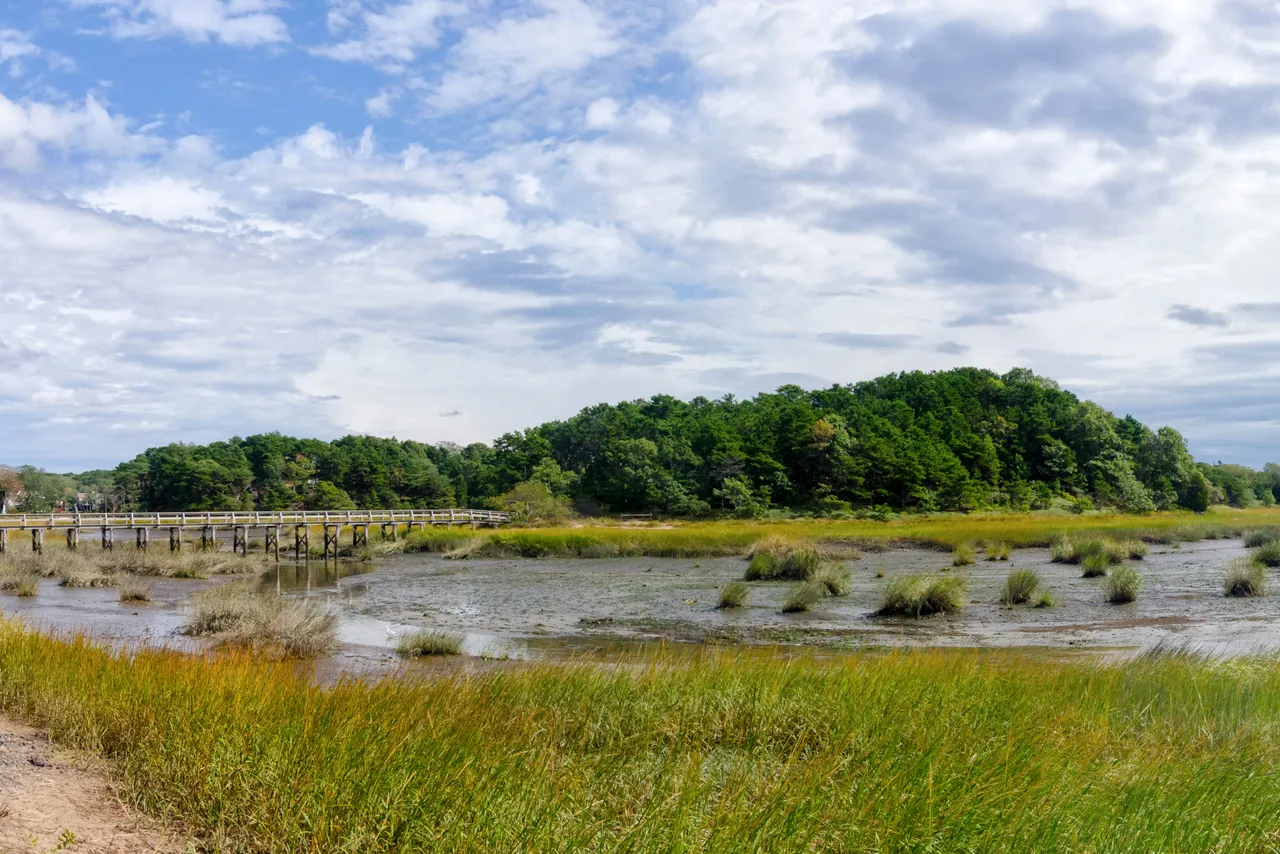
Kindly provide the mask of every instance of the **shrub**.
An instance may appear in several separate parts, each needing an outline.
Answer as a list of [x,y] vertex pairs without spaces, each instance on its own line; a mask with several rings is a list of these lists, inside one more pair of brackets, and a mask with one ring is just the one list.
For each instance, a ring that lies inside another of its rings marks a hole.
[[1255,551],[1253,558],[1256,562],[1269,567],[1275,567],[1280,566],[1280,541],[1273,541],[1264,544]]
[[1033,569],[1016,569],[1008,574],[1000,599],[1001,603],[1006,605],[1025,604],[1031,600],[1040,583],[1039,575]]
[[397,652],[400,656],[411,658],[436,655],[460,655],[463,650],[464,639],[463,635],[440,630],[421,629],[407,632],[398,639]]
[[1114,604],[1124,604],[1136,601],[1142,582],[1141,575],[1131,566],[1120,566],[1115,569],[1106,580],[1104,584],[1104,593],[1108,602]]
[[880,608],[876,613],[881,616],[919,617],[940,613],[953,613],[962,610],[967,602],[964,579],[957,576],[937,577],[930,579],[915,575],[908,575],[897,578],[888,585]]
[[1264,595],[1265,574],[1263,567],[1259,564],[1244,558],[1237,558],[1228,563],[1224,585],[1224,594],[1228,597],[1254,597]]
[[989,561],[1005,561],[1010,558],[1011,548],[1009,544],[1004,542],[996,542],[994,543],[988,543],[985,548],[986,552],[986,559]]
[[827,591],[825,587],[815,581],[804,581],[794,586],[789,592],[781,608],[784,613],[790,613],[808,611],[818,602],[827,596]]
[[718,609],[734,609],[744,607],[749,595],[749,587],[744,582],[735,581],[727,584],[721,589],[718,604]]
[[1098,552],[1087,554],[1080,562],[1082,569],[1082,577],[1087,578],[1101,577],[1106,575],[1111,563],[1109,556],[1104,553]]
[[975,554],[973,546],[967,543],[960,543],[953,548],[952,555],[952,565],[957,567],[974,564],[975,559]]
[[118,585],[121,602],[150,602],[152,598],[152,589],[150,585],[136,578],[126,577]]
[[815,573],[812,580],[823,587],[830,596],[841,597],[849,595],[852,585],[851,573],[843,564],[825,563],[820,566]]

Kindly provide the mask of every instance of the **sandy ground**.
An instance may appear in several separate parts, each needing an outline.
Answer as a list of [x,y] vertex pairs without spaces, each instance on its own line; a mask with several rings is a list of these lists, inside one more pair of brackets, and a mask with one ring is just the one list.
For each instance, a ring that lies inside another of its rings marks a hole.
[[[144,852],[180,852],[187,850],[182,842],[123,805],[114,795],[102,761],[85,754],[59,750],[40,732],[0,717],[0,852],[45,852],[64,850],[81,854],[140,854]],[[73,838],[75,842],[59,849],[58,845]]]

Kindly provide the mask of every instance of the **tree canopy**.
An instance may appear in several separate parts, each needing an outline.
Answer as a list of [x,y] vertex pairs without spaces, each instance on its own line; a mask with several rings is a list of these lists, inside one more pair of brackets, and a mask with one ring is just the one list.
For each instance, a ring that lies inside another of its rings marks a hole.
[[[500,506],[535,495],[573,503],[580,512],[755,516],[771,508],[825,514],[1041,508],[1065,499],[1072,507],[1107,506],[1133,513],[1177,507],[1203,511],[1210,503],[1273,504],[1280,489],[1280,466],[1269,465],[1260,473],[1241,466],[1195,464],[1180,433],[1168,426],[1154,430],[1130,416],[1120,418],[1024,368],[1003,374],[962,367],[944,372],[891,374],[866,382],[808,391],[792,384],[747,400],[668,397],[592,406],[574,416],[501,436],[492,444],[435,444],[356,435],[325,442],[270,433],[200,445],[174,444],[150,449],[113,470],[74,476],[71,487],[92,487],[107,505],[123,509],[439,508],[453,506]],[[52,487],[39,479],[62,477],[21,469],[24,487],[44,505]]]

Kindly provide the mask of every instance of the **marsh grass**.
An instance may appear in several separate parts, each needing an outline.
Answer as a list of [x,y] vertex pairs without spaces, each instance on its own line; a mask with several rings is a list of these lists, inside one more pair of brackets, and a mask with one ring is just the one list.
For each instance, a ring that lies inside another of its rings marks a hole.
[[1134,602],[1137,598],[1142,585],[1141,575],[1133,567],[1125,565],[1117,567],[1112,571],[1103,584],[1103,588],[1106,601],[1112,604],[1125,604]]
[[412,658],[441,655],[449,656],[460,655],[463,651],[464,637],[460,634],[434,629],[418,629],[402,634],[398,640],[396,650],[401,657]]
[[1086,555],[1079,563],[1081,570],[1082,578],[1095,578],[1105,576],[1112,563],[1110,559],[1105,553],[1096,552]]
[[24,596],[28,597],[37,595],[39,591],[40,578],[38,574],[28,571],[11,570],[0,573],[0,590],[14,593],[19,596]]
[[1270,851],[1280,822],[1280,790],[1269,770],[1280,764],[1280,663],[1272,656],[1219,660],[1165,653],[1108,661],[1008,651],[890,650],[832,661],[754,649],[626,659],[621,666],[517,662],[480,672],[443,668],[429,678],[345,680],[325,686],[306,668],[230,654],[196,657],[146,649],[109,651],[80,640],[54,640],[0,624],[0,711],[48,732],[57,745],[107,757],[122,800],[225,851],[393,852],[444,851],[714,852],[720,854],[880,851],[995,852]]
[[764,545],[758,544],[752,548],[750,562],[744,575],[745,581],[770,580],[787,580],[806,581],[812,578],[822,561],[822,556],[814,544],[804,541],[791,541],[781,542],[775,541]]
[[959,543],[954,546],[952,550],[952,565],[956,567],[971,565],[975,562],[975,551],[973,545],[969,543]]
[[958,576],[926,577],[915,575],[905,575],[893,580],[887,587],[877,616],[920,617],[943,613],[957,613],[965,607],[967,600],[964,578]]
[[852,576],[850,570],[842,564],[828,562],[820,565],[813,575],[812,580],[823,587],[829,596],[838,597],[848,596],[852,589]]
[[726,584],[720,591],[717,607],[722,610],[742,608],[748,600],[750,590],[747,584],[741,581],[736,581]]
[[804,581],[797,584],[789,590],[781,609],[783,613],[792,613],[809,611],[819,602],[828,596],[827,588],[815,581]]
[[118,584],[120,602],[151,602],[153,593],[152,588],[150,584],[135,577],[121,578]]
[[1043,589],[1036,597],[1033,603],[1033,607],[1038,609],[1043,608],[1051,608],[1056,607],[1057,601],[1051,590]]
[[1025,604],[1031,601],[1040,585],[1040,579],[1037,573],[1031,569],[1014,569],[1007,577],[1000,598],[1001,603],[1007,605]]
[[61,586],[72,588],[96,588],[113,586],[117,580],[116,576],[105,573],[92,564],[67,566],[59,570],[58,578]]
[[987,543],[985,547],[986,557],[987,561],[1005,561],[1009,560],[1012,550],[1008,543],[1000,542]]
[[1224,595],[1228,597],[1255,597],[1264,595],[1265,589],[1265,572],[1263,566],[1246,558],[1236,558],[1228,563],[1224,583]]
[[1280,566],[1280,541],[1272,541],[1265,543],[1254,551],[1252,559],[1256,562],[1269,567],[1276,567]]
[[286,598],[260,593],[241,583],[229,583],[199,591],[191,595],[184,631],[191,636],[212,636],[227,646],[240,647],[270,656],[288,658],[312,658],[330,653],[337,648],[338,617],[334,612],[308,599]]
[[1244,537],[1244,544],[1246,548],[1258,548],[1268,543],[1275,542],[1280,539],[1280,531],[1274,528],[1263,528],[1247,532]]

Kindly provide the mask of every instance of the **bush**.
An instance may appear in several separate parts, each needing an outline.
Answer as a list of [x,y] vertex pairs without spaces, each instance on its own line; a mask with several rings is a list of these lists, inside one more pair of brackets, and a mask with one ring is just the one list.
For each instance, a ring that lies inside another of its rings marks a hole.
[[1237,558],[1228,563],[1224,585],[1224,594],[1228,597],[1254,597],[1264,595],[1265,575],[1263,566],[1245,558]]
[[1280,566],[1280,541],[1273,541],[1264,544],[1255,551],[1253,558],[1256,562],[1269,567],[1275,567]]
[[952,565],[956,567],[970,565],[975,562],[975,552],[972,545],[966,543],[957,544],[953,549],[952,554]]
[[919,617],[940,613],[958,613],[967,603],[964,579],[957,576],[937,577],[930,579],[914,575],[898,577],[888,585],[880,608],[876,613],[881,616]]
[[438,655],[459,655],[463,652],[464,637],[459,634],[439,630],[417,629],[402,635],[397,642],[397,652],[400,656],[410,658]]
[[852,585],[851,573],[843,564],[825,563],[820,566],[815,573],[812,580],[823,587],[830,596],[841,597],[849,595]]
[[784,613],[790,613],[808,611],[819,601],[826,597],[827,591],[825,587],[815,581],[805,581],[798,584],[790,590],[781,608]]
[[1106,580],[1104,584],[1104,593],[1108,602],[1114,604],[1124,604],[1136,601],[1142,584],[1142,579],[1140,575],[1132,566],[1121,566],[1116,568]]
[[570,503],[567,499],[554,496],[545,483],[530,481],[518,484],[495,500],[498,509],[510,513],[512,522],[519,525],[553,525],[564,521],[570,514]]
[[986,559],[989,561],[1005,561],[1010,558],[1011,548],[1008,543],[1000,542],[988,543],[985,548],[986,552]]
[[1104,553],[1090,553],[1081,560],[1080,564],[1082,568],[1082,577],[1087,578],[1092,578],[1105,576],[1111,564],[1110,558]]
[[1030,602],[1040,584],[1039,575],[1033,569],[1016,569],[1008,574],[1000,599],[1001,603],[1006,605],[1025,604]]
[[720,592],[718,604],[718,609],[734,609],[743,607],[746,603],[749,595],[749,586],[739,580],[725,585]]

